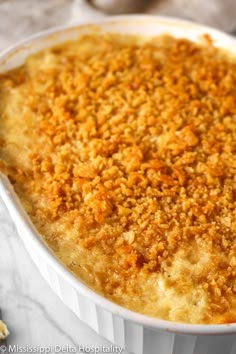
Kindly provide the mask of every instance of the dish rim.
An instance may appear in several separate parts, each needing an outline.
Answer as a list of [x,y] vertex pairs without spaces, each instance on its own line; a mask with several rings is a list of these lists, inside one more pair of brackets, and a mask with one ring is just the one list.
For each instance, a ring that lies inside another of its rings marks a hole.
[[[216,324],[193,324],[173,322],[152,317],[132,311],[115,303],[94,291],[85,284],[60,262],[53,252],[49,248],[40,236],[20,202],[8,178],[4,175],[0,173],[0,194],[7,207],[16,226],[25,230],[25,238],[24,242],[30,242],[37,250],[45,261],[61,276],[70,283],[75,290],[106,310],[125,319],[148,328],[181,334],[204,335],[210,335],[231,334],[236,333],[236,323]],[[144,15],[123,15],[117,16],[106,17],[86,23],[75,25],[68,25],[60,26],[39,32],[9,47],[0,54],[0,72],[4,72],[1,68],[14,56],[21,50],[30,45],[34,46],[35,42],[47,39],[53,36],[57,36],[63,32],[75,29],[82,30],[94,26],[101,26],[105,23],[115,23],[125,21],[140,22],[139,25],[144,21],[163,21],[169,25],[188,26],[194,27],[201,32],[216,36],[225,37],[236,45],[236,39],[229,35],[223,32],[210,27],[184,20],[164,16]]]

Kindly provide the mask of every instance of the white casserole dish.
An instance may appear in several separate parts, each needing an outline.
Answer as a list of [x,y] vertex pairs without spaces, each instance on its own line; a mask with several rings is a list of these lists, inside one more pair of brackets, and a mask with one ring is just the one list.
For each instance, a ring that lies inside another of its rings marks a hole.
[[[27,250],[43,276],[54,291],[61,299],[78,317],[101,335],[117,345],[121,346],[130,352],[138,354],[236,354],[236,324],[210,325],[194,325],[174,323],[149,317],[130,311],[115,304],[92,291],[70,273],[55,257],[42,240],[23,209],[8,179],[0,174],[0,194],[7,207]],[[210,34],[216,46],[229,50],[236,55],[236,40],[231,37],[216,30],[200,25],[178,20],[154,16],[136,16],[128,16],[112,17],[100,20],[92,25],[84,25],[71,28],[60,28],[41,33],[11,48],[0,56],[0,72],[19,66],[29,54],[36,52],[41,49],[76,38],[79,34],[98,30],[110,32],[145,35],[152,36],[168,32],[175,37],[185,37],[194,41],[198,41],[202,34]]]

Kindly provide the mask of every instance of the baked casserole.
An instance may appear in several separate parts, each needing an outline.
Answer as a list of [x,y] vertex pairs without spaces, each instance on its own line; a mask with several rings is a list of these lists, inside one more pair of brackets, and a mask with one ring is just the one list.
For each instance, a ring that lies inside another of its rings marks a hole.
[[207,35],[199,44],[165,35],[149,39],[134,36],[107,34],[86,34],[74,41],[42,51],[29,57],[23,65],[0,76],[0,168],[10,179],[25,209],[42,237],[55,254],[69,269],[92,289],[120,305],[144,314],[176,322],[212,324],[236,322],[236,59],[215,47]]

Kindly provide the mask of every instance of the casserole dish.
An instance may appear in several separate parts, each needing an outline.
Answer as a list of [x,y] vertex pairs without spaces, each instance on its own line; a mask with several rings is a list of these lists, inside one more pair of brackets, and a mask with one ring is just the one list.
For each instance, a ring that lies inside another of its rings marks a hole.
[[[127,351],[135,353],[150,353],[159,352],[163,354],[173,353],[178,354],[211,354],[224,353],[233,354],[236,350],[236,324],[212,325],[196,325],[182,324],[165,321],[138,314],[123,308],[98,295],[88,288],[59,263],[50,250],[46,247],[21,206],[18,199],[6,177],[1,176],[0,193],[13,219],[27,249],[43,276],[66,305],[70,307],[77,316],[100,334],[117,345],[124,347]],[[0,59],[0,71],[2,72],[20,65],[28,55],[68,40],[74,40],[79,34],[96,31],[153,36],[160,34],[168,33],[176,37],[186,37],[193,41],[197,41],[201,35],[208,34],[212,37],[215,45],[233,53],[234,39],[217,31],[201,26],[182,21],[148,16],[125,16],[111,18],[97,22],[92,25],[86,25],[70,28],[65,28],[48,31],[33,37],[4,53]]]

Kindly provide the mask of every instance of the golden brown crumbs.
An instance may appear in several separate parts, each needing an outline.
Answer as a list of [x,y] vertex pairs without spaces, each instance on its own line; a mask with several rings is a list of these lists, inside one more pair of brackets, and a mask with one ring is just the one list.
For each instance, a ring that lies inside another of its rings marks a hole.
[[77,275],[90,286],[110,299],[133,310],[170,320],[192,323],[220,323],[236,321],[236,106],[236,61],[213,47],[210,41],[203,47],[187,40],[164,36],[148,40],[142,40],[130,36],[108,35],[84,35],[76,41],[43,51],[28,58],[23,66],[1,76],[0,81],[0,169],[8,174],[24,206],[43,237],[61,260]]

